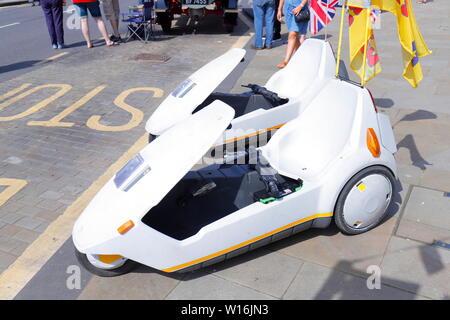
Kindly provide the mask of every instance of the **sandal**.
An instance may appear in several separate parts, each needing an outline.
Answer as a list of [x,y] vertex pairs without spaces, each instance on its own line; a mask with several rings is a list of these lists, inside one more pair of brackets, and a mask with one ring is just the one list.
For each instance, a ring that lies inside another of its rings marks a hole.
[[90,42],[87,42],[87,48],[93,48],[94,47],[94,43],[93,45],[92,41],[88,41]]
[[106,46],[110,47],[113,46],[119,46],[119,43],[117,42],[111,41],[110,43],[106,43]]
[[277,68],[282,69],[289,63],[287,61],[283,61],[282,63],[277,66]]

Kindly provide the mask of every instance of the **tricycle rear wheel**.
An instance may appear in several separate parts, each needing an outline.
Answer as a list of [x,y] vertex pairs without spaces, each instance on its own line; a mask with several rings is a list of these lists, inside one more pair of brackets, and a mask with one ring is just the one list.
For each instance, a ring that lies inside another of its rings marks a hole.
[[340,231],[346,234],[353,235],[362,233],[374,228],[380,224],[387,216],[389,207],[392,202],[395,184],[395,179],[393,174],[388,168],[378,165],[365,168],[353,176],[347,183],[342,190],[337,201],[334,214],[335,222]]

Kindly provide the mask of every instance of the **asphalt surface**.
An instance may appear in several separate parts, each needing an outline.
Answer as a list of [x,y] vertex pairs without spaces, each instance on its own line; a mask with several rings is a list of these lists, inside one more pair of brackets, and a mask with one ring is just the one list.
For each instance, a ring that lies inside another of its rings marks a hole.
[[[68,48],[61,50],[56,50],[52,48],[42,8],[38,6],[33,7],[28,4],[18,5],[19,6],[3,7],[0,8],[0,54],[1,58],[0,65],[0,82],[8,80],[36,69],[42,67],[41,61],[62,53],[63,52],[76,53],[85,49],[85,43],[80,30],[72,27],[75,15],[76,15],[71,5],[64,7],[64,21],[65,43]],[[93,19],[89,19],[90,23],[91,39],[97,39],[101,37]],[[136,3],[136,1],[128,0],[120,0],[121,11],[126,12],[129,5]],[[126,33],[126,25],[121,23],[120,28],[121,33]],[[111,34],[111,27],[107,22],[107,29]],[[103,41],[98,41],[98,43],[103,43]]]

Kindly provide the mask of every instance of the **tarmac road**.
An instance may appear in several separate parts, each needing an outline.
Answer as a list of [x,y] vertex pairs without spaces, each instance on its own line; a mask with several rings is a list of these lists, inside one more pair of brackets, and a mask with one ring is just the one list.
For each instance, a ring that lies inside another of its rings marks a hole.
[[[32,7],[28,4],[7,7],[0,7],[0,82],[5,81],[26,73],[42,66],[41,61],[65,53],[75,53],[85,49],[85,42],[79,29],[74,29],[68,26],[68,19],[73,16],[72,5],[64,7],[64,28],[66,49],[60,50],[53,49],[50,42],[44,15],[40,6],[36,6]],[[94,24],[93,19],[89,19],[92,39],[97,39],[101,36]],[[126,12],[128,6],[137,2],[132,0],[121,0],[120,3],[122,11]],[[120,29],[121,33],[126,32],[126,24],[121,24]],[[111,30],[109,22],[106,27]]]

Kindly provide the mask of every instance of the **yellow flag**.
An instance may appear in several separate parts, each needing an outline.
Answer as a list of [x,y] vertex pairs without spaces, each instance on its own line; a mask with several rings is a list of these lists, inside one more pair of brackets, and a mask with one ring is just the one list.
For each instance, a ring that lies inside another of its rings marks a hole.
[[418,84],[423,78],[421,66],[418,59],[432,53],[428,48],[418,28],[416,20],[410,0],[372,0],[372,5],[377,6],[382,10],[388,11],[395,15],[397,19],[398,32],[400,41],[402,46],[402,51],[404,66],[403,76],[413,87],[417,87]]
[[[364,9],[356,7],[349,7],[349,32],[350,54],[350,66],[359,76],[363,85],[365,83],[381,72],[381,68],[378,55],[371,21],[368,15],[367,11],[372,9]],[[366,50],[366,59],[364,59],[364,53]],[[367,49],[364,48],[367,44]],[[364,60],[365,62],[365,69],[364,66]]]

